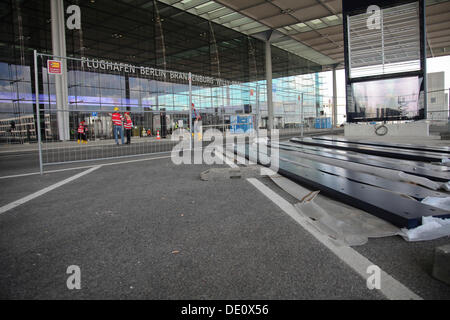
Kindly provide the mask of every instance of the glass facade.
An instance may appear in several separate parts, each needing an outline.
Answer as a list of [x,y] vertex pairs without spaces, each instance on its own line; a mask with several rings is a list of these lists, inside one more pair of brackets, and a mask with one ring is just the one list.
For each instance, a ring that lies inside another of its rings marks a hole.
[[417,77],[408,77],[406,78],[401,78],[362,82],[352,83],[353,97],[352,109],[347,114],[350,121],[362,121],[382,119],[394,119],[405,120],[418,118],[424,115],[420,113],[422,112],[420,91],[423,78]]
[[[267,116],[265,74],[265,58],[263,42],[157,1],[93,0],[65,0],[64,8],[74,5],[79,6],[81,13],[81,30],[65,28],[67,60],[68,110],[109,111],[117,104],[125,110],[160,112],[187,112],[189,108],[188,72],[193,73],[192,103],[200,113],[229,114],[244,112],[244,106],[251,105],[253,114],[259,108],[262,120]],[[11,130],[11,121],[29,123],[27,119],[35,113],[34,93],[33,50],[46,54],[52,54],[52,42],[50,1],[9,0],[0,2],[2,14],[0,41],[0,116],[2,120],[0,135],[5,136],[8,130],[22,137],[35,133],[34,123],[20,129]],[[275,124],[279,126],[300,121],[299,107],[302,103],[308,118],[319,116],[322,107],[320,71],[322,67],[312,62],[272,46],[272,59]],[[55,78],[47,74],[45,57],[41,56],[38,62],[40,109],[44,110],[42,121],[54,117],[47,112],[56,108]],[[78,119],[70,119],[71,126],[76,125]],[[66,21],[71,14],[65,14]]]

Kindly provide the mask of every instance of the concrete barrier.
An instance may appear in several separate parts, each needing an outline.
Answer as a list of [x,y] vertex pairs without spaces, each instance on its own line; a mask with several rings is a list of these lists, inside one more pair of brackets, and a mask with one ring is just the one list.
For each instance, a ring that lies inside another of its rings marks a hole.
[[450,244],[435,248],[435,252],[433,268],[432,276],[437,279],[442,281],[450,285]]

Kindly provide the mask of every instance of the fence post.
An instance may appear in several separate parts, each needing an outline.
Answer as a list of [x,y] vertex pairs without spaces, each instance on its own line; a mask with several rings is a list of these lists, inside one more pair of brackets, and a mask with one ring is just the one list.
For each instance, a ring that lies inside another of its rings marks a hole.
[[301,96],[301,137],[305,136],[304,135],[304,95],[302,91]]
[[190,148],[192,151],[192,75],[190,71],[188,76],[189,80],[189,132]]
[[260,114],[260,110],[259,89],[259,85],[257,81],[256,86],[256,121],[255,120],[256,132],[257,138],[259,138],[259,124]]
[[37,52],[38,51],[34,50],[34,63],[35,85],[35,95],[36,111],[37,129],[38,145],[39,161],[40,173],[42,176],[43,172],[42,149],[41,142],[41,136],[40,115],[40,108],[39,95],[38,74],[38,67]]

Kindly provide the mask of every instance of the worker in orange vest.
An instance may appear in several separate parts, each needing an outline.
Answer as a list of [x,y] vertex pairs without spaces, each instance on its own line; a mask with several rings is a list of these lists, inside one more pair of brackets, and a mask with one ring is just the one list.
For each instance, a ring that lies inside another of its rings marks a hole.
[[77,139],[78,144],[80,144],[80,140],[82,144],[83,143],[87,144],[87,140],[86,135],[87,127],[85,126],[85,122],[84,120],[79,123],[79,124],[77,132],[78,134],[78,141]]
[[116,107],[114,108],[114,112],[112,115],[113,129],[115,141],[117,145],[119,145],[118,140],[118,134],[120,134],[122,144],[124,144],[123,125],[123,116],[118,112],[120,108]]
[[131,133],[133,125],[132,120],[130,116],[130,112],[125,112],[125,118],[124,127],[126,132],[127,142],[125,143],[130,144],[131,140]]

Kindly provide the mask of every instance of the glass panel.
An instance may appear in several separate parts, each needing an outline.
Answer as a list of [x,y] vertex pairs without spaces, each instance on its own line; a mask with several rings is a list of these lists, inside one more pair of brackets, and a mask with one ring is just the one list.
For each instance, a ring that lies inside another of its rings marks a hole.
[[380,12],[379,28],[369,28],[368,25],[374,18],[372,12],[348,16],[348,22],[350,75],[351,78],[420,70],[420,24],[418,2],[414,2],[407,4],[401,5],[389,8],[383,8]]
[[422,78],[418,77],[409,77],[405,78],[401,78],[373,81],[354,83],[352,84],[353,104],[347,113],[348,121],[361,121],[383,119],[392,120],[413,119],[423,114],[423,107],[421,104],[421,93]]

